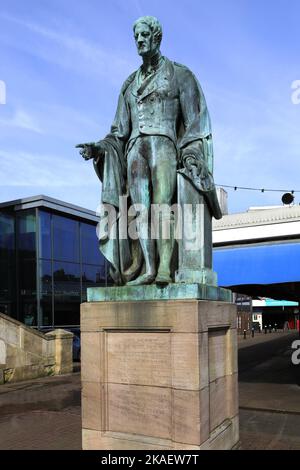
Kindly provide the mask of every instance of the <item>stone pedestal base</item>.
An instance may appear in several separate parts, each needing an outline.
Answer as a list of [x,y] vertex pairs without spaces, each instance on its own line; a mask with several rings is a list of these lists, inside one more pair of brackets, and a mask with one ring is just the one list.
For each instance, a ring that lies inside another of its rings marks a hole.
[[83,449],[92,450],[181,450],[232,449],[239,442],[238,418],[236,310],[234,305],[227,302],[190,300],[169,300],[171,301],[99,302],[84,303],[81,307],[82,403]]

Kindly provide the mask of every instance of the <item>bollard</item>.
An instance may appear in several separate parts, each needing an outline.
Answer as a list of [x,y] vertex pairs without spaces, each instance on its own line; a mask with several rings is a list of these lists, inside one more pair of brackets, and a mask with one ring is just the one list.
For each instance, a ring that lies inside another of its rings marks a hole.
[[244,328],[243,335],[245,341],[246,338],[246,331]]
[[269,333],[272,333],[272,327],[270,323],[269,328]]
[[267,334],[267,326],[265,324],[264,331],[265,329],[265,334]]
[[275,332],[277,332],[277,326],[276,322],[274,326],[275,328]]
[[252,329],[251,334],[252,332],[252,338],[254,338],[255,332],[255,330],[253,326]]

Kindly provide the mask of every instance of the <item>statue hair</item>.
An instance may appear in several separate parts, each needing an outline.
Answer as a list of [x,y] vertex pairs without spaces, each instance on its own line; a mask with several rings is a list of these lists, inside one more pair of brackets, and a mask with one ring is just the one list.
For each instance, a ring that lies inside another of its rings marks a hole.
[[160,23],[156,17],[150,16],[144,16],[139,18],[135,21],[135,22],[133,26],[133,30],[135,33],[135,29],[138,24],[143,23],[147,25],[150,29],[153,34],[158,44],[160,44],[162,39],[162,27]]

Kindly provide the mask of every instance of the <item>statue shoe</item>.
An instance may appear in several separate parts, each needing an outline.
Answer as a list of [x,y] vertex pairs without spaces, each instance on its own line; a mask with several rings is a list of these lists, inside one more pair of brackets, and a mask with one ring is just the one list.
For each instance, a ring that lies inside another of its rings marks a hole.
[[157,277],[156,275],[155,283],[159,285],[164,285],[172,283],[172,279],[169,272],[164,272],[160,271],[162,272],[158,272]]
[[132,286],[145,285],[152,284],[154,280],[155,276],[155,274],[150,273],[146,273],[140,276],[136,279],[129,282],[127,282],[126,286]]

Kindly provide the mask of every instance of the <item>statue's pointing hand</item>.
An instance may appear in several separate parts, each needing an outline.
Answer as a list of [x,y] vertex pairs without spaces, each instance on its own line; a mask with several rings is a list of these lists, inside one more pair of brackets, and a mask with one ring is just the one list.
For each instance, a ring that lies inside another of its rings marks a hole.
[[104,155],[105,151],[105,149],[101,142],[100,140],[100,142],[96,142],[86,143],[76,145],[76,148],[82,149],[80,151],[80,155],[86,160],[95,159],[99,157],[100,156]]

